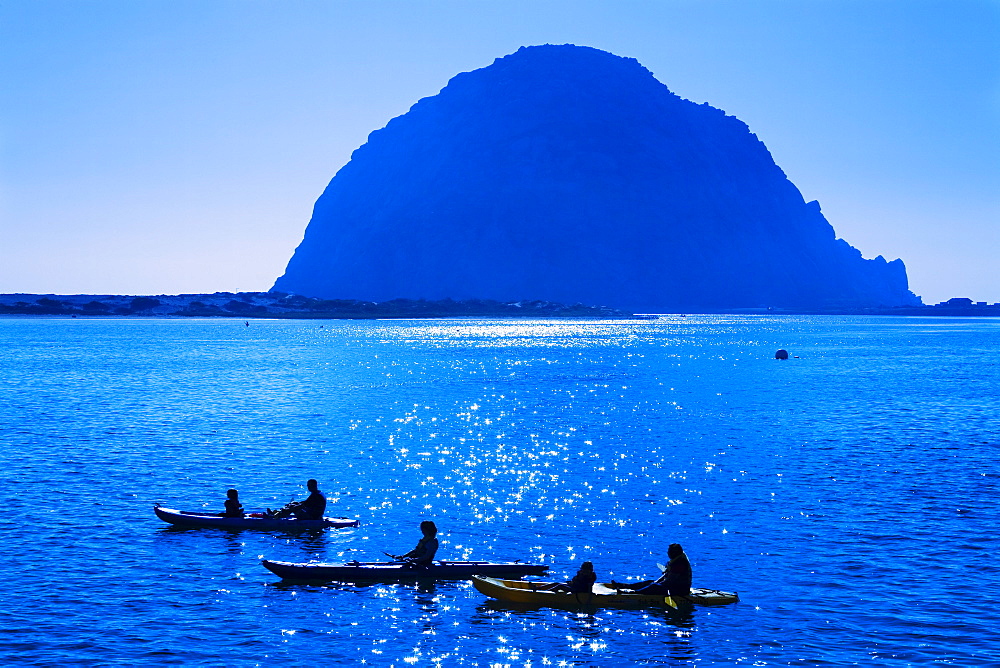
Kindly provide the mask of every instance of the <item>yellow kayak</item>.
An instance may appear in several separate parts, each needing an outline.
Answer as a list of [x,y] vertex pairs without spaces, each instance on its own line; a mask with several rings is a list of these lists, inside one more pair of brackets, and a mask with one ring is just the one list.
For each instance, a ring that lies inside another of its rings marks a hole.
[[609,583],[598,583],[592,586],[592,593],[572,593],[548,589],[558,583],[510,580],[481,576],[473,576],[472,580],[476,589],[487,596],[505,602],[541,606],[564,607],[612,607],[616,608],[641,607],[668,607],[677,608],[695,605],[722,605],[739,601],[738,594],[694,587],[689,596],[670,596],[646,594],[638,594],[631,590]]

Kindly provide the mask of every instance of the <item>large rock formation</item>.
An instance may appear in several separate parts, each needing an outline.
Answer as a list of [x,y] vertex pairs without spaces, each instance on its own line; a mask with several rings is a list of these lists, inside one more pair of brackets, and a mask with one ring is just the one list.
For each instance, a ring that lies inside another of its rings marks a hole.
[[546,45],[520,49],[484,68],[455,76],[438,95],[420,100],[409,111],[371,134],[320,196],[304,238],[274,289],[316,297],[385,301],[392,298],[538,300],[606,305],[644,313],[752,307],[833,308],[919,304],[909,290],[903,261],[868,260],[836,235],[815,201],[807,203],[746,124],[716,108],[678,98],[636,61],[587,47]]

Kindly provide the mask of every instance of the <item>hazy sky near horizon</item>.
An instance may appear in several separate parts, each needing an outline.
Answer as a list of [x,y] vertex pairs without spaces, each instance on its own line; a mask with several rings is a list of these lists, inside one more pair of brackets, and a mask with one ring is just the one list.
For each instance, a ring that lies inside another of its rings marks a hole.
[[818,200],[838,235],[870,257],[905,260],[912,290],[930,304],[955,296],[1000,302],[1000,0],[813,0],[807,1],[633,0],[374,0],[370,2],[327,0],[5,0],[0,9],[0,292],[155,294],[268,290],[300,241],[317,197],[366,136],[426,96],[435,95],[455,74],[483,67],[525,45],[574,43],[636,58],[675,94],[712,105],[745,121],[807,200]]

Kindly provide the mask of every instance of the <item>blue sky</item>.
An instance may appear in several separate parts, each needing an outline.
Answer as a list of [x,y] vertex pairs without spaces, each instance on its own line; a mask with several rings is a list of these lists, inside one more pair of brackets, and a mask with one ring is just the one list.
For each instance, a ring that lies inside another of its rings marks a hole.
[[434,95],[458,72],[480,68],[524,45],[572,42],[635,58],[680,96],[716,106],[748,123],[807,200],[817,199],[838,234],[869,257],[903,258],[913,290],[929,304],[958,295],[996,303],[1000,295],[1000,1],[972,0],[633,1],[543,0],[520,1],[102,0],[3,0],[0,14],[0,292],[161,294],[267,290],[282,270],[306,228],[316,197],[367,136],[423,97]]

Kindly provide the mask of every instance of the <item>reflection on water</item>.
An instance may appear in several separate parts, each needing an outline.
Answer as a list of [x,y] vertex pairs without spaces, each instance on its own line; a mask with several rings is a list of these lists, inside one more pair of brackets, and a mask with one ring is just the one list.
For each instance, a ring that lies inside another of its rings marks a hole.
[[[993,660],[999,616],[989,596],[967,596],[1000,588],[992,552],[1000,495],[995,457],[1000,429],[1000,367],[989,362],[1000,345],[997,322],[967,319],[691,316],[632,322],[498,321],[262,321],[102,319],[0,319],[0,434],[5,445],[0,521],[6,552],[27,576],[7,582],[1,614],[0,657],[43,663],[170,662],[414,665],[646,665],[822,662],[981,663]],[[693,563],[696,585],[741,592],[740,604],[686,611],[525,609],[488,602],[468,583],[282,583],[258,563],[261,558],[294,561],[376,561],[413,547],[423,518],[438,523],[442,558],[541,561],[552,566],[548,580],[568,580],[583,559],[593,561],[600,580],[632,581],[656,576],[670,542],[682,542]],[[227,488],[236,486],[248,511],[278,506],[305,495],[304,481],[314,476],[330,499],[328,514],[359,518],[360,528],[299,533],[164,528],[150,512],[154,502],[191,509],[220,507]],[[913,605],[927,591],[936,591],[935,605]],[[799,359],[773,360],[778,347]]]

